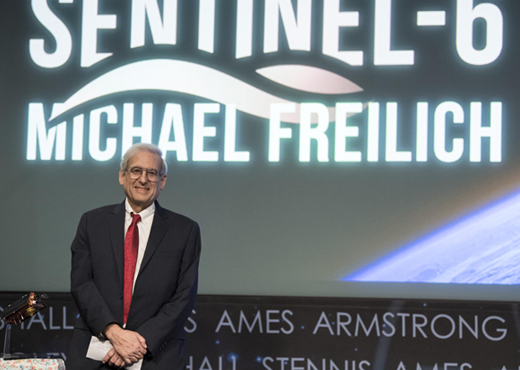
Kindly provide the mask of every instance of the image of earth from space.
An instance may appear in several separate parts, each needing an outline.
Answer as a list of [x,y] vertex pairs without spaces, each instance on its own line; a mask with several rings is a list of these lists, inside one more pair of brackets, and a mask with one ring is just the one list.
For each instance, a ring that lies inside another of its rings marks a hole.
[[475,284],[502,284],[507,285],[520,284],[520,192],[517,192],[444,227],[419,240],[401,248],[342,279],[348,281],[444,283]]

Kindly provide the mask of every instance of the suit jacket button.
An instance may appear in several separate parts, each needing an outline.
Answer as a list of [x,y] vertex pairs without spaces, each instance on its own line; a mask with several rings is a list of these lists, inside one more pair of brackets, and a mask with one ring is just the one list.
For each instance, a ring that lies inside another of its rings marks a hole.
[[119,299],[122,299],[123,298],[121,294],[119,294],[118,298],[119,296]]

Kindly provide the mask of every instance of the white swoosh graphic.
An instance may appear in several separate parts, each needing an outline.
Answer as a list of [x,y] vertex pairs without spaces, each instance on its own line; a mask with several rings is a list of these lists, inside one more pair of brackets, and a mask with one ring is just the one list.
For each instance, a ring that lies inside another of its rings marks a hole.
[[361,87],[349,80],[332,72],[315,67],[300,65],[279,65],[277,66],[272,66],[259,69],[256,72],[269,79],[283,85],[303,91],[322,94],[347,94],[364,91]]
[[[238,79],[217,70],[190,62],[164,59],[156,59],[131,63],[108,72],[89,83],[75,93],[61,105],[56,105],[50,118],[52,120],[75,107],[97,98],[121,92],[140,90],[160,90],[185,93],[205,98],[223,104],[236,104],[236,108],[243,112],[266,119],[270,119],[270,105],[274,103],[295,103],[265,92]],[[282,121],[290,123],[299,123],[299,104],[296,104],[296,112],[283,114]],[[329,108],[330,120],[334,120],[334,108]]]

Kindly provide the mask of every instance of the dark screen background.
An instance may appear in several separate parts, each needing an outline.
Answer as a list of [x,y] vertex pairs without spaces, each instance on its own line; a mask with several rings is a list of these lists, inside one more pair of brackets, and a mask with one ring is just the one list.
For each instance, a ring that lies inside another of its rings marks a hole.
[[[236,1],[216,1],[215,53],[197,50],[198,2],[179,0],[177,45],[155,45],[147,27],[145,47],[130,49],[130,1],[100,0],[99,14],[117,14],[117,29],[98,31],[98,51],[113,52],[112,56],[88,68],[80,68],[82,0],[68,5],[49,0],[49,6],[67,26],[73,38],[72,56],[61,68],[47,69],[36,66],[29,56],[29,39],[44,38],[50,51],[54,50],[53,37],[35,18],[29,1],[8,0],[0,3],[0,157],[3,163],[0,265],[0,290],[68,291],[69,287],[70,247],[81,214],[96,207],[124,201],[124,195],[117,179],[121,154],[122,104],[134,102],[136,126],[140,122],[142,103],[154,103],[153,142],[157,144],[165,103],[182,104],[189,161],[180,163],[173,152],[166,156],[170,166],[167,184],[159,199],[162,206],[199,221],[203,238],[199,291],[204,294],[413,297],[511,300],[519,286],[344,282],[343,277],[454,221],[512,193],[520,187],[518,108],[520,3],[516,1],[487,1],[500,7],[504,21],[504,44],[500,57],[489,65],[475,66],[462,62],[455,47],[456,1],[427,1],[393,0],[392,48],[416,50],[414,66],[374,66],[374,1],[341,1],[341,10],[360,11],[359,27],[340,29],[340,48],[364,51],[364,66],[353,67],[321,53],[322,1],[314,1],[311,52],[290,50],[281,24],[279,52],[263,53],[263,1],[255,1],[253,56],[235,60]],[[217,69],[282,98],[299,102],[320,102],[332,106],[337,102],[381,102],[380,162],[372,163],[366,161],[366,115],[353,116],[352,123],[360,127],[359,139],[352,139],[352,148],[364,153],[361,163],[334,163],[334,123],[328,127],[330,162],[317,162],[315,145],[311,146],[311,162],[303,163],[298,160],[298,125],[293,125],[293,139],[282,141],[281,162],[268,162],[269,120],[237,112],[237,150],[250,150],[250,163],[223,162],[224,110],[207,118],[206,125],[216,127],[218,137],[205,139],[206,149],[220,151],[219,162],[192,162],[193,105],[209,100],[181,93],[158,91],[138,91],[119,93],[83,104],[46,127],[67,120],[67,144],[71,143],[71,120],[78,114],[86,114],[83,161],[72,162],[70,144],[66,149],[66,161],[26,160],[29,102],[43,102],[48,117],[53,103],[63,101],[96,77],[132,62],[159,58],[189,61]],[[460,127],[450,126],[449,136],[465,138],[465,149],[469,144],[469,105],[475,101],[483,102],[483,122],[489,121],[489,104],[494,100],[503,102],[502,162],[490,164],[487,140],[483,139],[483,161],[470,164],[468,150],[458,162],[447,164],[437,160],[432,147],[434,108],[443,101],[455,101],[465,109],[465,123]],[[260,76],[255,69],[278,64],[299,64],[323,68],[361,85],[364,91],[356,94],[324,96],[290,89]],[[384,161],[385,103],[399,103],[399,149],[415,151],[415,110],[418,101],[430,103],[428,162],[391,163]],[[108,162],[96,162],[88,155],[88,115],[91,110],[112,104],[118,109],[119,123],[103,130],[102,138],[118,138],[117,154]],[[417,10],[446,10],[445,27],[417,27]],[[475,21],[475,48],[484,48],[485,21]]]

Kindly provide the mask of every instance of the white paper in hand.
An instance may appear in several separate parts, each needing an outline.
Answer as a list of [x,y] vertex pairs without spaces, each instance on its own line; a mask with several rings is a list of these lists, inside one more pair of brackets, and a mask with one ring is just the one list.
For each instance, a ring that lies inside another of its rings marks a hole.
[[[101,341],[98,337],[92,336],[88,349],[86,357],[98,361],[102,361],[110,349],[114,348],[113,347],[109,340]],[[142,365],[142,359],[136,363],[129,366],[125,366],[124,368],[130,370],[140,370]]]

